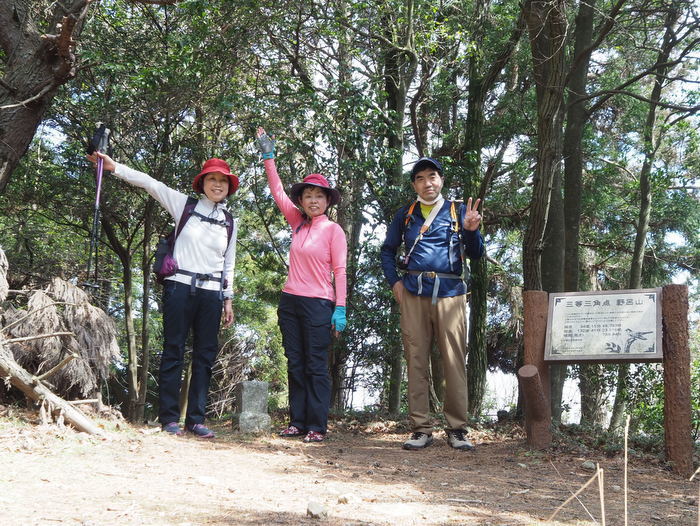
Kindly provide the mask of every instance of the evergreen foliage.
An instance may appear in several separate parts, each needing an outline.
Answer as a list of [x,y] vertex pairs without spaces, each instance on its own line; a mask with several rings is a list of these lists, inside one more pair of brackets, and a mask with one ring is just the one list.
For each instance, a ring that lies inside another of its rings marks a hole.
[[[95,190],[94,177],[84,158],[85,140],[99,121],[113,127],[113,157],[175,188],[191,193],[191,179],[210,155],[228,159],[242,186],[229,203],[240,221],[234,307],[237,323],[221,338],[245,353],[244,376],[270,381],[275,406],[285,406],[286,373],[275,309],[284,282],[290,231],[271,199],[253,139],[257,125],[276,136],[278,169],[286,188],[315,170],[325,174],[343,193],[343,203],[332,213],[348,234],[349,327],[331,350],[335,410],[350,409],[358,388],[370,391],[383,409],[392,406],[391,375],[401,350],[398,314],[378,263],[378,249],[393,211],[412,199],[407,171],[418,154],[437,156],[446,162],[446,189],[452,198],[480,192],[484,199],[484,229],[488,254],[484,281],[473,284],[487,298],[480,349],[486,366],[514,373],[522,343],[523,246],[533,207],[533,179],[538,163],[536,78],[526,32],[519,37],[521,4],[508,0],[490,5],[414,0],[375,2],[206,1],[188,0],[169,5],[109,0],[93,4],[77,49],[81,64],[76,78],[61,89],[0,200],[0,242],[10,262],[10,289],[40,288],[54,275],[84,283]],[[627,288],[640,206],[640,176],[645,150],[641,133],[648,113],[654,65],[667,21],[665,6],[627,1],[594,49],[587,82],[589,112],[580,144],[583,160],[578,270],[581,290]],[[697,325],[698,271],[700,267],[699,138],[697,130],[697,66],[687,53],[697,48],[698,24],[689,3],[676,2],[678,44],[672,51],[654,131],[657,143],[650,175],[651,215],[643,257],[642,286],[651,288],[684,278],[691,286],[692,331]],[[117,369],[110,395],[134,419],[152,418],[160,337],[159,290],[148,274],[156,239],[173,223],[149,196],[107,176],[104,182],[98,272],[103,285],[100,300],[117,322],[124,359],[146,370]],[[627,396],[640,431],[657,434],[660,380],[654,366],[639,366],[632,375]],[[474,116],[474,89],[511,43],[512,50],[484,92],[479,116]],[[614,391],[615,377],[609,369],[591,381]],[[574,42],[567,35],[564,61],[571,66]],[[574,6],[564,6],[568,25],[575,27]],[[603,24],[611,2],[601,2],[598,24]],[[700,404],[696,380],[693,403]]]

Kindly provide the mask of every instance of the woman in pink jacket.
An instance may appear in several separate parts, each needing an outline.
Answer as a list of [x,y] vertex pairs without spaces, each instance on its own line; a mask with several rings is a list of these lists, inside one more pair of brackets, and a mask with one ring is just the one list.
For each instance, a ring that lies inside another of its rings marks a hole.
[[278,174],[274,159],[274,143],[260,127],[257,142],[263,156],[269,187],[277,205],[292,229],[288,276],[280,298],[278,309],[278,320],[283,339],[283,344],[288,363],[289,403],[290,423],[279,435],[285,437],[304,437],[304,442],[319,442],[325,439],[331,394],[331,383],[328,367],[328,355],[333,330],[337,333],[345,329],[346,271],[347,244],[345,234],[340,226],[325,215],[328,207],[340,203],[340,193],[331,187],[322,174],[309,174],[302,182],[293,185],[287,197]]

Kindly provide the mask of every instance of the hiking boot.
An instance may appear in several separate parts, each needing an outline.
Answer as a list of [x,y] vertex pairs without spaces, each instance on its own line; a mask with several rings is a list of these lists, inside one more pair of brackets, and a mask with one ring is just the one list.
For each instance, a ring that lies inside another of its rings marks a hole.
[[295,426],[291,425],[279,432],[279,436],[288,438],[299,437],[305,434],[305,433]]
[[303,441],[307,443],[316,442],[322,442],[325,438],[325,434],[323,434],[319,432],[311,430],[307,434],[304,438]]
[[467,439],[465,435],[465,431],[457,429],[457,430],[446,430],[447,437],[447,441],[450,446],[455,449],[462,450],[474,450],[474,445]]
[[179,436],[183,435],[183,430],[182,430],[177,422],[170,422],[170,423],[163,425],[162,426],[162,431],[163,431],[170,434],[175,436]]
[[403,448],[407,450],[415,450],[422,449],[427,447],[433,443],[433,439],[432,434],[428,434],[421,432],[414,432],[408,440],[403,444]]
[[187,425],[185,429],[197,437],[207,439],[215,437],[215,433],[202,424],[196,424],[192,425]]

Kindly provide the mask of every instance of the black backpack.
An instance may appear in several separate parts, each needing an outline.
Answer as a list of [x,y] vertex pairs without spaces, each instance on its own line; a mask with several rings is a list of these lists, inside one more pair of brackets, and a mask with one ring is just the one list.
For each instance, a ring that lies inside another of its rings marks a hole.
[[226,227],[228,243],[230,243],[233,233],[233,217],[227,210],[223,211],[226,218],[225,222],[215,220],[198,213],[194,210],[199,200],[197,198],[189,197],[182,213],[176,229],[174,229],[166,236],[160,238],[156,247],[154,263],[153,262],[152,270],[158,283],[162,284],[165,278],[174,275],[179,269],[177,262],[173,256],[175,242],[186,223],[192,215],[197,215],[201,220],[221,225]]

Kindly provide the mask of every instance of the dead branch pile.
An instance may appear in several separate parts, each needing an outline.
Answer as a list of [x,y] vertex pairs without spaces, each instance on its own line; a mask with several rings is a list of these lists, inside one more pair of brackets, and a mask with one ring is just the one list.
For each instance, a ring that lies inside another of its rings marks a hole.
[[229,340],[222,346],[212,372],[212,378],[208,408],[207,412],[212,414],[219,418],[228,413],[232,412],[235,404],[235,397],[234,392],[236,385],[245,380],[250,359],[254,353],[255,345],[252,340],[241,340],[234,337]]
[[97,392],[101,383],[108,378],[110,365],[121,360],[116,338],[117,332],[114,323],[104,311],[90,304],[88,295],[80,289],[61,279],[55,277],[45,291],[33,291],[29,295],[25,308],[7,307],[0,320],[5,338],[10,339],[57,333],[73,333],[11,343],[9,347],[16,361],[25,369],[38,376],[57,365],[68,356],[75,354],[78,358],[71,361],[51,377],[50,381],[55,393],[64,398],[71,399],[89,396]]
[[[46,290],[30,291],[24,308],[8,304],[6,280],[7,264],[3,251],[0,247],[0,282],[5,284],[0,293],[0,376],[3,387],[14,386],[38,405],[42,422],[54,421],[61,426],[65,420],[79,430],[92,434],[103,434],[102,430],[78,409],[64,399],[80,395],[95,394],[100,402],[99,386],[109,373],[109,364],[119,359],[120,354],[116,339],[116,327],[104,312],[89,304],[87,295],[67,282],[56,278]],[[58,396],[54,391],[60,392],[64,397]]]

